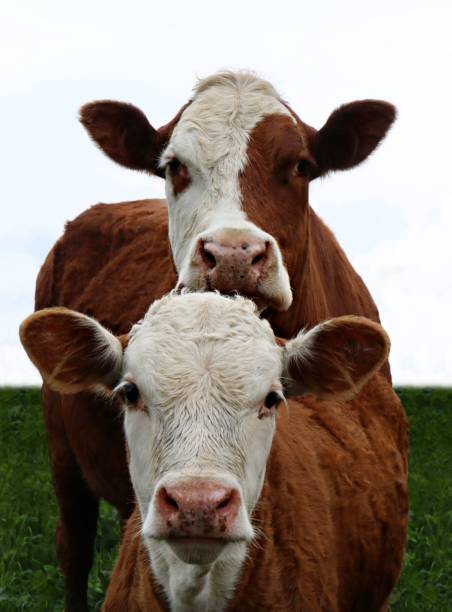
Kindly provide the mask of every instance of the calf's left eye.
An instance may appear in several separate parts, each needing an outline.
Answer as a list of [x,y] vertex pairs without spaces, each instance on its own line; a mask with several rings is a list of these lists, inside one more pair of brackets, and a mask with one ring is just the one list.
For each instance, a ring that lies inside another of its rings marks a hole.
[[274,414],[273,410],[277,408],[280,402],[284,400],[283,394],[279,391],[270,391],[265,398],[264,402],[259,409],[258,414],[258,418],[261,419],[268,417]]
[[277,407],[277,406],[282,400],[281,394],[279,392],[275,391],[270,391],[267,395],[264,402],[265,407],[271,409],[269,408]]

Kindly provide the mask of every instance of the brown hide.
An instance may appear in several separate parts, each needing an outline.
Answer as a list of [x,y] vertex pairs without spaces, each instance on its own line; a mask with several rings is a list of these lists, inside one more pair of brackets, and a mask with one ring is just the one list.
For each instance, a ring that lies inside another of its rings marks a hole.
[[[280,417],[263,499],[261,504],[263,527],[270,540],[260,542],[259,564],[253,565],[256,552],[252,553],[232,610],[293,610],[287,599],[301,602],[302,610],[316,610],[315,599],[325,601],[324,610],[376,610],[395,583],[401,564],[406,524],[406,422],[402,407],[385,379],[380,376],[354,404],[306,403],[290,408],[291,425],[285,425],[285,415]],[[64,234],[47,257],[37,280],[36,309],[60,305],[91,315],[116,334],[124,333],[143,316],[150,303],[172,289],[177,281],[168,245],[166,203],[161,200],[147,200],[93,207],[68,224]],[[59,396],[44,385],[43,400],[55,486],[61,512],[57,538],[59,560],[66,575],[66,609],[84,609],[83,589],[89,569],[99,497],[116,506],[124,519],[131,513],[133,494],[127,471],[121,415],[116,405],[93,395]],[[291,337],[300,329],[330,317],[350,313],[378,320],[378,312],[369,294],[333,236],[308,205],[300,211],[301,222],[286,223],[298,228],[287,233],[281,246],[292,276],[294,303],[287,313],[270,313],[270,320],[277,336]],[[118,568],[137,562],[133,548],[140,544],[132,523],[112,583],[108,601],[115,600],[114,589],[127,579]],[[150,598],[150,578],[139,573],[132,576]],[[263,228],[278,237],[278,215],[273,215]],[[298,478],[303,478],[303,489],[291,490]],[[299,448],[306,454],[294,459]],[[106,609],[139,609],[132,606]],[[256,209],[251,219],[258,221]],[[262,587],[268,583],[268,594]]]
[[[234,596],[226,610],[233,612],[260,611],[284,612],[353,611],[371,612],[381,610],[399,574],[403,553],[407,515],[406,470],[407,435],[400,403],[385,378],[381,374],[368,383],[357,400],[348,403],[289,400],[289,410],[280,409],[277,421],[277,430],[268,464],[265,485],[252,521],[265,533],[253,545]],[[105,611],[166,610],[164,600],[153,580],[148,558],[138,534],[140,518],[137,509],[129,521],[104,604]]]
[[280,337],[290,338],[297,334],[301,327],[310,327],[326,319],[347,314],[362,315],[379,322],[378,311],[365,285],[353,268],[331,232],[308,205],[309,167],[303,173],[295,173],[294,169],[301,158],[316,168],[309,149],[309,128],[298,119],[296,124],[287,117],[273,115],[263,119],[253,130],[247,151],[248,163],[241,177],[242,205],[248,217],[256,226],[265,230],[278,241],[289,275],[294,298],[291,308],[287,312],[275,313],[271,316],[272,327]]
[[164,200],[144,200],[125,203],[93,206],[67,225],[63,236],[49,254],[38,276],[35,303],[36,309],[57,305],[66,307],[92,316],[117,335],[128,332],[132,324],[142,317],[152,301],[162,296],[175,286],[176,276],[172,263],[167,236],[167,208]]
[[[176,278],[171,261],[167,239],[167,211],[165,202],[156,200],[112,205],[96,205],[67,225],[64,235],[55,245],[46,259],[38,276],[35,301],[36,309],[57,305],[69,307],[94,317],[118,335],[129,331],[131,325],[142,317],[150,303],[169,291],[175,284]],[[87,610],[87,578],[91,566],[99,500],[103,498],[115,506],[124,520],[132,512],[134,496],[128,473],[121,412],[118,406],[99,396],[86,393],[69,396],[59,395],[43,384],[43,407],[49,445],[52,475],[60,513],[56,537],[58,558],[65,577],[65,610]]]

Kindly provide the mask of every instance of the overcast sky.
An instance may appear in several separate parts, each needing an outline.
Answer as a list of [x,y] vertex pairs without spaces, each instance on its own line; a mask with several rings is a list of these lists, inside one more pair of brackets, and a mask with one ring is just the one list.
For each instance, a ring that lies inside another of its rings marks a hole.
[[32,312],[35,278],[44,259],[66,223],[96,201],[111,202],[163,195],[163,181],[120,168],[101,154],[91,143],[76,119],[79,105],[94,99],[111,98],[132,102],[144,110],[155,128],[169,121],[187,99],[196,80],[223,68],[249,68],[270,80],[305,122],[320,128],[335,106],[360,98],[384,98],[396,104],[400,116],[384,143],[362,167],[317,181],[311,187],[310,203],[331,228],[369,287],[392,340],[391,361],[395,383],[452,385],[452,175],[451,1],[367,2],[360,1],[278,2],[231,0],[224,2],[79,1],[75,3],[47,1],[2,0],[0,11],[0,106],[2,125],[0,156],[1,225],[0,232],[0,384],[38,384],[41,379],[20,346],[17,330],[22,319]]

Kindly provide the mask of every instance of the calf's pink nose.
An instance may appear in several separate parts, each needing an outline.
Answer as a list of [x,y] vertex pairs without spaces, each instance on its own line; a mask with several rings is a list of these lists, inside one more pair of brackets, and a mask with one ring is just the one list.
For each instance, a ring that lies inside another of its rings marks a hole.
[[237,514],[240,502],[238,491],[215,482],[206,480],[193,480],[166,487],[162,486],[157,493],[156,500],[157,511],[167,527],[169,536],[203,536],[218,537],[224,534]]

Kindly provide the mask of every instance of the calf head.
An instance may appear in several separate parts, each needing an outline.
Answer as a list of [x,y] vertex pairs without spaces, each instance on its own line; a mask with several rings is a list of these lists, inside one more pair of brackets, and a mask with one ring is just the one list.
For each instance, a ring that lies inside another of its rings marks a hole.
[[252,514],[261,492],[275,428],[278,406],[291,394],[311,394],[324,399],[348,399],[353,397],[386,360],[389,344],[387,336],[379,325],[366,319],[348,316],[327,321],[285,343],[277,342],[268,322],[258,318],[254,303],[242,297],[229,298],[213,293],[189,294],[166,296],[153,304],[141,322],[133,326],[127,340],[117,338],[90,317],[62,308],[47,309],[33,314],[21,326],[21,337],[23,345],[49,385],[64,394],[90,389],[105,393],[117,399],[124,407],[124,424],[129,453],[129,468],[142,519],[142,534],[150,549],[169,546],[180,559],[188,563],[209,564],[235,546],[243,547],[253,536]]
[[324,126],[318,131],[301,121],[270,84],[249,73],[223,72],[199,82],[190,101],[169,124],[155,131],[140,110],[128,104],[109,101],[93,102],[81,108],[81,121],[93,139],[111,159],[126,167],[143,170],[165,178],[169,213],[169,238],[180,285],[193,290],[216,289],[223,293],[238,292],[253,299],[259,305],[285,311],[290,305],[292,298],[290,280],[299,266],[307,233],[308,187],[311,180],[330,171],[348,169],[362,162],[376,147],[395,118],[395,108],[386,102],[371,100],[352,102],[334,111]]

